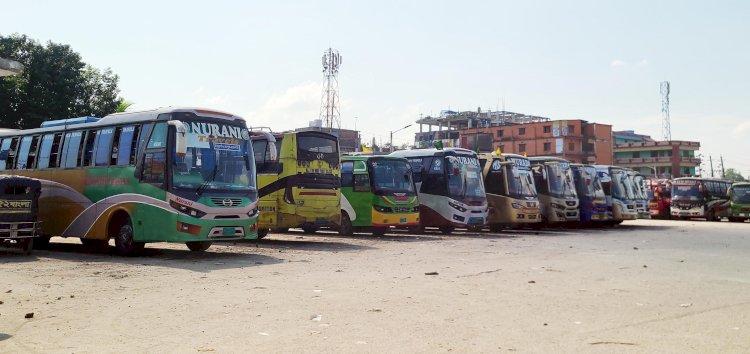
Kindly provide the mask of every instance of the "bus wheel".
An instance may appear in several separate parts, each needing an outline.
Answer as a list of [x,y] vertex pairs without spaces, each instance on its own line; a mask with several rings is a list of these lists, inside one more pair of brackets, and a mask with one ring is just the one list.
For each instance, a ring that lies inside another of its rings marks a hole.
[[85,247],[97,250],[103,250],[108,248],[109,246],[109,240],[92,239],[82,238],[81,237],[81,242]]
[[340,235],[349,236],[353,234],[353,227],[350,219],[347,213],[343,212],[341,216],[341,224],[338,230]]
[[135,255],[144,249],[146,243],[138,242],[133,240],[133,229],[129,219],[126,219],[123,224],[119,228],[115,237],[115,243],[118,253],[122,256],[131,256]]
[[302,228],[304,232],[304,233],[309,234],[313,234],[319,229],[316,227],[311,227],[307,226]]
[[373,227],[372,230],[372,234],[376,236],[381,236],[385,235],[388,230],[388,227]]
[[37,249],[44,250],[49,249],[50,239],[52,237],[46,236],[38,236],[40,237],[36,237],[33,243],[33,249]]
[[706,216],[706,220],[709,221],[717,221],[717,219],[713,210],[707,212]]
[[30,255],[32,252],[34,241],[33,243],[33,238],[25,238],[19,241],[19,245],[21,249],[26,255]]
[[201,252],[206,250],[212,245],[212,241],[189,241],[191,242],[186,242],[187,247],[192,251],[197,252]]
[[439,226],[439,229],[442,233],[447,235],[452,233],[453,232],[455,228],[453,226],[449,225],[441,225],[443,226]]
[[258,229],[257,233],[258,237],[258,239],[262,239],[266,237],[269,233],[269,229]]
[[503,228],[501,224],[500,224],[494,223],[496,224],[490,224],[489,229],[492,232],[501,232]]

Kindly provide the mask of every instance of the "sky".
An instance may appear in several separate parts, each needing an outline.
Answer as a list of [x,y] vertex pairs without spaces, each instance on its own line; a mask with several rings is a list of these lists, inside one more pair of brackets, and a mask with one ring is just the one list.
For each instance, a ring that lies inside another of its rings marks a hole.
[[[120,76],[121,96],[134,103],[135,110],[169,106],[199,106],[227,111],[244,117],[252,127],[268,126],[277,131],[305,126],[319,115],[323,78],[321,56],[328,47],[337,49],[343,57],[339,75],[342,127],[361,130],[365,140],[388,141],[389,134],[426,115],[437,115],[442,110],[499,109],[559,119],[582,119],[662,138],[660,81],[671,83],[670,109],[673,140],[700,141],[703,158],[723,156],[725,165],[750,176],[750,20],[749,1],[241,1],[131,1],[117,4],[100,1],[0,1],[0,35],[25,34],[40,41],[69,44],[88,63],[99,68],[110,68]],[[418,125],[394,133],[394,144],[411,143]]]

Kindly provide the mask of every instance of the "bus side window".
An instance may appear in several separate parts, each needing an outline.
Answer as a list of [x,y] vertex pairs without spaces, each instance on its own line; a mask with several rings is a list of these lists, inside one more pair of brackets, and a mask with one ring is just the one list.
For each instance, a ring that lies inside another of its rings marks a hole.
[[79,153],[81,145],[83,142],[83,132],[79,131],[75,131],[73,132],[69,132],[65,134],[62,152],[62,158],[60,166],[64,168],[73,168],[77,166],[80,155]]
[[139,125],[135,125],[137,126],[134,126],[132,143],[131,144],[129,159],[130,159],[129,164],[130,165],[134,165],[136,164],[137,154],[137,149],[138,145],[134,142],[137,142],[139,138],[141,131],[141,126]]
[[36,167],[41,169],[45,168],[52,167],[54,166],[50,166],[51,154],[52,146],[53,144],[54,134],[47,134],[42,137],[41,141],[41,145],[39,151],[38,166]]
[[161,122],[156,124],[149,140],[148,144],[146,148],[148,149],[157,148],[166,148],[167,134],[168,129],[167,128],[167,123]]
[[341,187],[354,187],[353,174],[353,161],[347,161],[342,163],[341,172]]
[[356,192],[371,192],[369,175],[366,173],[362,174],[355,174],[354,177],[354,186],[353,190]]
[[138,146],[137,141],[138,139],[137,134],[138,126],[126,126],[124,127],[118,127],[115,134],[118,138],[114,140],[112,151],[112,156],[113,163],[110,164],[119,166],[134,165],[135,163],[135,152]]
[[5,170],[6,168],[6,163],[8,156],[8,152],[10,145],[10,138],[4,138],[0,144],[0,170]]
[[40,144],[41,136],[37,135],[33,137],[28,156],[27,163],[25,169],[32,169],[36,168],[37,159],[38,155],[38,149]]
[[63,133],[55,133],[52,142],[51,150],[49,154],[49,167],[52,168],[60,167],[60,158],[62,146],[61,145],[63,137]]
[[95,166],[107,166],[110,162],[110,153],[112,148],[112,144],[114,132],[114,128],[104,128],[99,131],[96,143],[94,163]]
[[86,167],[91,165],[93,161],[94,153],[94,149],[97,139],[97,135],[98,135],[96,130],[89,130],[86,134],[86,139],[82,142],[81,147],[80,157],[79,161],[78,166],[82,167]]
[[142,181],[152,183],[163,183],[165,178],[166,158],[166,148],[167,126],[166,122],[158,122],[152,130],[151,136],[148,141],[144,155],[141,179]]
[[446,179],[444,166],[445,160],[441,157],[433,157],[428,166],[426,163],[429,159],[425,159],[425,172],[423,171],[421,191],[428,194],[442,195],[446,195],[447,191]]
[[28,157],[32,141],[33,136],[26,136],[21,139],[21,143],[17,154],[16,165],[15,169],[25,169],[27,165]]
[[256,140],[252,142],[255,162],[257,172],[262,173],[266,172],[265,168],[266,164],[265,157],[267,156],[268,144],[267,140]]
[[13,169],[15,168],[16,156],[16,152],[19,138],[18,137],[14,137],[10,139],[10,144],[7,157],[7,166],[6,164],[7,169]]

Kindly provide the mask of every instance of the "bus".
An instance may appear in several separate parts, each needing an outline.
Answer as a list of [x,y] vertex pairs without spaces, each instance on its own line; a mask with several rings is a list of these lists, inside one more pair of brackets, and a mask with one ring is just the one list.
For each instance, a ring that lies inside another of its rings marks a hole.
[[667,179],[647,179],[645,183],[647,187],[647,192],[649,199],[649,211],[651,218],[670,219],[671,190],[671,180]]
[[313,233],[322,227],[338,229],[340,222],[340,167],[339,144],[336,136],[321,131],[309,131],[274,133],[252,129],[251,135],[259,186],[259,204],[260,216],[258,222],[259,239],[265,237],[271,229],[277,232],[285,232],[292,228],[301,228],[306,233]]
[[411,167],[407,159],[388,156],[359,155],[353,156],[344,155],[341,161],[341,224],[339,230],[340,235],[350,235],[355,231],[371,231],[373,235],[384,235],[391,227],[408,228],[419,228],[419,204],[412,176]]
[[682,177],[674,179],[672,183],[672,189],[671,214],[673,218],[683,219],[704,218],[708,221],[720,221],[721,218],[730,216],[730,208],[731,204],[728,195],[728,191],[732,184],[732,181],[715,178]]
[[612,212],[612,217],[613,223],[618,224],[626,220],[634,220],[638,218],[638,214],[636,210],[634,187],[630,178],[628,178],[628,170],[622,167],[606,165],[595,165],[599,177],[606,197],[608,212]]
[[451,234],[456,227],[476,229],[482,228],[486,224],[487,216],[487,201],[481,174],[482,173],[477,155],[474,151],[460,148],[452,148],[436,149],[401,150],[391,153],[390,156],[406,158],[410,162],[420,204],[420,229],[427,227],[438,227],[443,234]]
[[743,222],[746,220],[750,220],[750,183],[744,182],[738,182],[731,185],[728,193],[731,205],[731,210],[728,219],[733,222]]
[[575,187],[573,180],[573,176],[569,161],[555,157],[540,156],[529,158],[536,188],[539,195],[541,213],[543,222],[549,224],[567,222],[577,222],[580,220],[579,211],[579,202]]
[[647,189],[645,177],[640,173],[632,169],[628,169],[628,177],[633,187],[635,199],[636,211],[638,215],[637,218],[642,219],[649,219],[651,218],[649,210],[649,197]]
[[244,119],[231,114],[197,108],[167,108],[147,111],[119,113],[100,118],[86,117],[43,122],[41,128],[0,132],[0,173],[26,176],[39,179],[42,184],[39,212],[43,236],[34,241],[36,245],[47,246],[51,236],[78,237],[84,244],[104,247],[112,237],[120,255],[135,255],[149,242],[184,242],[191,251],[204,251],[216,240],[256,239],[257,195],[252,148]]
[[593,165],[575,164],[571,164],[577,194],[579,199],[580,219],[581,223],[602,222],[612,220],[612,216],[607,207],[606,197],[595,167]]
[[536,189],[531,172],[529,160],[521,155],[505,153],[481,153],[479,158],[483,173],[483,178],[488,204],[488,222],[491,232],[497,232],[508,226],[541,223],[540,209]]

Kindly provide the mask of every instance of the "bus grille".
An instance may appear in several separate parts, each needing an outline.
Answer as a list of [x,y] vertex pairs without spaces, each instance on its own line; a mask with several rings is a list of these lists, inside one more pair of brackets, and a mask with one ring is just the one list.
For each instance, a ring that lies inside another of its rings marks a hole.
[[217,206],[224,207],[237,207],[241,205],[242,203],[242,199],[240,198],[225,198],[215,197],[210,199],[213,204]]

